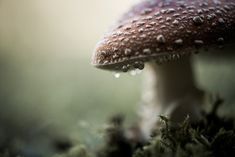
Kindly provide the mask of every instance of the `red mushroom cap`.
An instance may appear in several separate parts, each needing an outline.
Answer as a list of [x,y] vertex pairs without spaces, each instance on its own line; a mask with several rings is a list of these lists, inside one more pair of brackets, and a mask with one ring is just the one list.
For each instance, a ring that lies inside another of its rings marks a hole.
[[129,69],[136,68],[143,69],[145,61],[154,60],[158,62],[162,62],[177,59],[184,55],[188,55],[202,47],[209,48],[217,46],[234,40],[235,30],[235,4],[234,0],[151,0],[145,0],[132,7],[117,23],[115,28],[111,29],[98,44],[93,55],[92,62],[93,65],[99,68],[118,71],[128,71]]

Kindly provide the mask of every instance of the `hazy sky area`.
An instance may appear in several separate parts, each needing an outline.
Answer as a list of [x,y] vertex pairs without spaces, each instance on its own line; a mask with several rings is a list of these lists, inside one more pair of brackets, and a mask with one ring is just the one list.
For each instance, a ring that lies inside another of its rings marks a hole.
[[[118,80],[114,79],[112,73],[98,70],[90,65],[90,59],[96,43],[107,29],[130,5],[134,1],[98,0],[100,1],[74,0],[0,0],[0,7],[0,100],[1,108],[0,121],[7,130],[14,130],[12,134],[24,134],[24,136],[31,136],[35,137],[34,132],[39,132],[55,126],[61,128],[54,132],[67,132],[67,130],[74,130],[78,134],[79,127],[78,123],[85,120],[95,124],[104,122],[106,118],[116,112],[125,112],[132,111],[132,116],[135,111],[134,109],[138,102],[139,84],[138,77],[134,78],[129,82],[126,81],[128,76],[123,77]],[[115,84],[115,86],[109,86]]]

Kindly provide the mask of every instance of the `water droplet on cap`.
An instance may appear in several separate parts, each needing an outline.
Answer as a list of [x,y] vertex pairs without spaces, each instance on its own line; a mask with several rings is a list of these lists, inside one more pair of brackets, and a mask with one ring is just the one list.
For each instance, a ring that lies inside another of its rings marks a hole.
[[195,45],[199,46],[204,44],[205,43],[201,40],[194,40]]
[[140,61],[138,63],[138,61],[134,63],[133,66],[136,70],[137,69],[143,70],[144,68],[144,63]]
[[122,67],[122,71],[125,72],[127,72],[129,69],[129,67],[125,65]]
[[223,45],[224,43],[224,39],[225,38],[221,37],[217,39],[218,44]]
[[157,37],[157,41],[160,43],[165,43],[166,41],[164,36],[162,35],[158,35]]
[[125,49],[125,53],[124,51],[125,55],[129,55],[131,53],[131,49],[127,49],[129,48]]
[[193,16],[193,21],[195,25],[200,25],[204,23],[204,20],[199,16],[195,16],[194,18]]
[[135,76],[137,73],[135,69],[133,70],[131,70],[130,73],[131,76]]
[[171,17],[167,17],[166,20],[167,22],[171,21]]
[[178,20],[174,20],[172,23],[175,25],[178,25],[179,23],[179,21]]
[[165,12],[168,14],[175,12],[175,9],[174,8],[170,8]]
[[225,22],[223,18],[219,18],[218,21],[220,24],[224,24]]
[[174,43],[178,45],[182,45],[183,44],[183,40],[181,39],[177,39],[177,41],[176,39]]
[[151,50],[147,48],[143,50],[143,53],[146,54],[151,54]]
[[113,74],[115,78],[119,78],[120,77],[120,73],[116,72]]

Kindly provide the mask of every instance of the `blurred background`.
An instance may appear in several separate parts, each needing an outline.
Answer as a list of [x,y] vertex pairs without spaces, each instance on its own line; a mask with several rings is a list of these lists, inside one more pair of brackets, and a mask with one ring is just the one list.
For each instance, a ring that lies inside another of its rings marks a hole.
[[[52,140],[71,138],[94,147],[99,143],[99,139],[96,133],[105,122],[108,117],[115,113],[123,113],[129,123],[135,121],[140,98],[142,82],[141,81],[143,73],[134,77],[127,74],[122,74],[118,80],[113,75],[113,73],[96,69],[90,65],[91,56],[96,43],[105,32],[125,10],[127,10],[136,0],[121,1],[117,0],[22,0],[0,0],[0,148],[0,152],[13,145],[15,149],[20,149],[26,157],[31,156],[44,156],[52,153],[50,145]],[[205,60],[200,62],[196,60],[196,70],[198,81],[200,86],[216,93],[218,92],[228,99],[230,103],[235,95],[231,91],[235,81],[230,76],[233,72],[235,65],[232,61],[230,63],[222,61],[224,65],[220,65],[218,60],[209,63]],[[211,80],[212,72],[215,76]]]

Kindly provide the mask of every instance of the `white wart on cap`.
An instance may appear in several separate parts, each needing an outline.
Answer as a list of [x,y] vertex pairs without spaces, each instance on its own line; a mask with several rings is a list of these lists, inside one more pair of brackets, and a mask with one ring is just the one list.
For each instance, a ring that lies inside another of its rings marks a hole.
[[177,59],[184,55],[188,55],[200,48],[205,48],[218,47],[222,44],[228,43],[234,41],[235,31],[235,4],[234,0],[177,0],[146,0],[148,1],[143,1],[136,5],[118,21],[116,27],[107,33],[102,40],[98,43],[92,58],[92,64],[99,68],[117,71],[125,71],[135,68],[144,69],[144,62],[151,60],[155,60],[159,63]]

